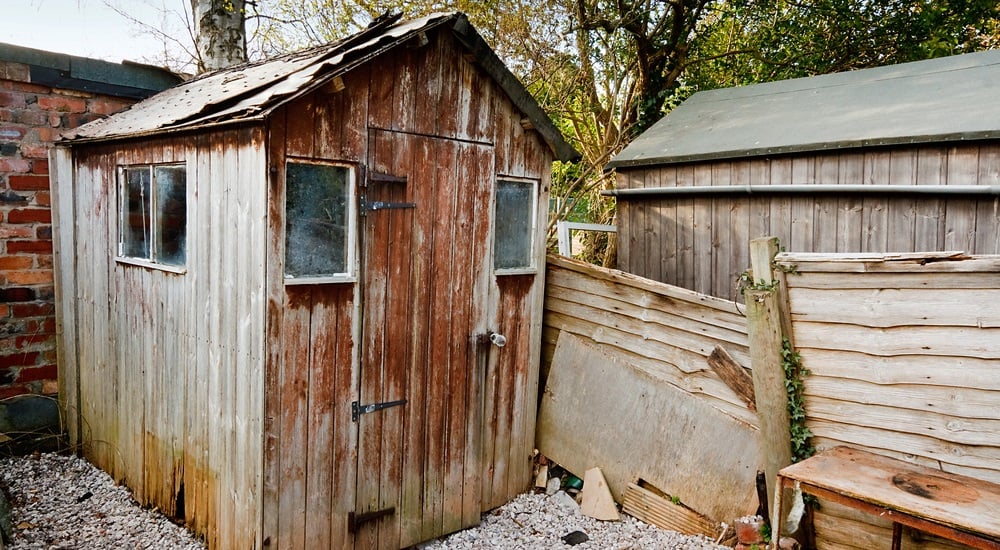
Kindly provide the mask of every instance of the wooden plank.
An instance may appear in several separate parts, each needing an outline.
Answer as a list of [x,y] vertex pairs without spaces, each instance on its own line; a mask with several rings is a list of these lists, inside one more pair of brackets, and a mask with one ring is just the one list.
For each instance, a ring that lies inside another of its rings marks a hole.
[[[582,473],[595,465],[600,465],[617,500],[622,498],[628,483],[640,477],[682,499],[687,505],[713,519],[739,517],[756,510],[755,475],[761,462],[756,431],[666,384],[660,383],[640,371],[576,337],[563,333],[560,337],[547,388],[542,398],[538,429],[538,443],[541,452],[572,472]],[[617,433],[615,438],[581,438],[580,433]],[[709,452],[720,441],[727,441],[727,453]],[[632,427],[621,431],[622,421]]]
[[[266,220],[264,248],[265,264],[264,339],[262,405],[262,462],[260,502],[261,538],[279,547],[283,542],[279,536],[280,496],[281,398],[281,376],[286,344],[283,337],[286,296],[284,284],[284,234],[285,174],[281,167],[285,166],[285,138],[287,110],[281,109],[271,116],[267,132],[266,164],[277,169],[266,172],[265,198]],[[191,484],[186,482],[189,491]]]
[[286,290],[287,295],[283,317],[284,351],[280,375],[280,431],[281,439],[278,454],[279,465],[277,537],[286,548],[306,548],[306,500],[307,496],[306,479],[306,456],[300,451],[308,445],[308,371],[310,352],[310,322],[312,302],[312,289],[306,286],[289,286]]
[[830,377],[857,380],[879,385],[915,385],[938,386],[945,388],[972,388],[995,391],[1000,390],[1000,377],[996,377],[997,367],[994,360],[955,356],[944,359],[938,357],[922,355],[904,355],[877,357],[861,353],[832,349],[811,348],[804,351],[809,362],[810,377]]
[[[908,354],[947,357],[960,353],[965,357],[996,359],[1000,358],[1000,349],[997,345],[1000,328],[916,326],[905,326],[882,328],[872,328],[853,325],[838,326],[836,345],[841,349],[879,356]],[[824,348],[834,345],[830,337],[830,325],[826,323],[810,322],[798,320],[795,329],[796,345],[803,348]],[[955,351],[956,343],[960,343],[962,352]]]
[[994,513],[1000,508],[1000,486],[972,478],[916,466],[905,462],[847,447],[838,447],[781,470],[783,476],[826,489],[845,496],[878,506],[900,511],[931,522],[961,530],[1000,539],[1000,517]]
[[[864,404],[875,403],[905,409],[929,409],[941,414],[962,418],[972,418],[989,419],[996,417],[996,391],[973,388],[963,388],[901,384],[890,388],[864,381],[845,378],[833,378],[810,376],[805,379],[805,394],[807,398],[811,396],[836,395],[841,399]],[[812,362],[806,350],[801,350],[807,354],[803,356],[804,364],[808,365]]]
[[687,535],[703,535],[715,539],[720,533],[720,524],[712,521],[679,503],[675,503],[669,498],[647,488],[642,487],[634,483],[628,483],[622,501],[622,511],[642,521],[663,529],[671,530]]
[[596,467],[586,470],[584,477],[584,483],[581,495],[581,501],[580,513],[585,516],[605,521],[620,521],[620,515],[600,468]]
[[737,309],[733,301],[699,293],[679,286],[662,283],[644,278],[631,273],[602,267],[559,256],[549,255],[546,260],[550,264],[600,279],[620,283],[647,290],[677,299],[686,300],[731,313]]
[[935,438],[944,445],[951,444],[997,448],[996,433],[1000,433],[1000,419],[980,419],[949,416],[916,409],[904,409],[873,403],[861,404],[842,400],[829,396],[810,396],[808,413],[810,421],[821,421],[881,430],[893,434],[907,434]]
[[75,448],[81,444],[82,427],[81,423],[79,373],[77,346],[77,322],[76,274],[77,268],[75,246],[77,221],[74,214],[74,207],[76,200],[76,175],[73,169],[71,150],[65,147],[53,147],[49,152],[50,184],[52,207],[54,286],[56,347],[60,407],[66,414],[66,429],[70,445]]
[[741,399],[745,400],[749,409],[756,412],[756,408],[752,377],[748,375],[742,366],[734,360],[724,347],[716,346],[708,358],[708,364],[713,370]]
[[[792,314],[794,320],[849,324],[882,328],[918,325],[924,326],[994,328],[1000,328],[1000,313],[994,305],[1000,300],[1000,285],[993,289],[937,289],[930,291],[923,289],[899,289],[889,288],[820,290],[796,287],[789,290],[790,302],[795,305]],[[892,285],[892,279],[886,278],[882,280],[886,286]]]
[[[693,224],[691,228],[693,253],[692,278],[693,286],[687,287],[706,294],[717,295],[713,286],[712,256],[716,251],[713,245],[712,233],[713,223],[713,206],[714,200],[710,198],[699,198],[693,200]],[[704,166],[694,166],[691,178],[692,185],[703,186],[711,185],[712,172],[710,167]],[[649,221],[650,228],[656,228],[664,224],[661,216]],[[655,235],[650,235],[645,238],[655,238]],[[659,277],[652,277],[658,280],[664,280]]]
[[[769,481],[776,479],[779,470],[792,462],[790,435],[790,425],[785,377],[782,361],[783,342],[782,313],[777,290],[752,290],[746,292],[748,333],[754,391],[759,420],[765,472]],[[754,279],[766,285],[772,280],[771,261],[778,249],[778,242],[773,237],[751,240],[751,257]],[[768,503],[774,502],[774,483],[768,483]],[[771,517],[775,517],[784,511],[771,509]]]
[[997,274],[988,272],[977,273],[973,272],[963,272],[959,277],[957,273],[944,277],[937,273],[910,273],[896,272],[891,275],[891,279],[887,280],[885,274],[876,274],[862,275],[859,271],[855,276],[845,277],[842,272],[801,271],[794,278],[794,289],[884,289],[891,280],[891,287],[898,290],[915,289],[933,290],[938,289],[992,289],[996,287]]

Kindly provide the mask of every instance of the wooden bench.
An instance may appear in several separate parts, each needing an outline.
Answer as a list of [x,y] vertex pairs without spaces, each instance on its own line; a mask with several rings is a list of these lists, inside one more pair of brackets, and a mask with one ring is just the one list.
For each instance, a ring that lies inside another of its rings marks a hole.
[[[1000,485],[960,475],[947,473],[848,447],[836,447],[779,471],[774,510],[782,510],[783,492],[798,483],[803,492],[893,521],[892,549],[899,550],[903,525],[976,548],[1000,550]],[[772,533],[782,533],[783,514],[778,513],[773,521]]]

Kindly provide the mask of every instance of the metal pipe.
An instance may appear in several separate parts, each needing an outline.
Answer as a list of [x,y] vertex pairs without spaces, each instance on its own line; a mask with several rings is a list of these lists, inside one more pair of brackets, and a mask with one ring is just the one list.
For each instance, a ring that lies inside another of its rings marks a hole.
[[625,198],[656,195],[665,196],[756,194],[809,194],[813,193],[896,194],[961,195],[1000,196],[1000,185],[896,185],[874,184],[870,185],[860,184],[796,184],[774,185],[741,185],[662,187],[619,189],[602,191],[601,195]]

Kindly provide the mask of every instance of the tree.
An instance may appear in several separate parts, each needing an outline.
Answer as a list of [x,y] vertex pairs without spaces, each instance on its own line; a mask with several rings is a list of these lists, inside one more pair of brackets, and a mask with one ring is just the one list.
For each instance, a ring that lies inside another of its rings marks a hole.
[[246,62],[247,58],[245,23],[245,0],[191,0],[198,70],[204,72],[228,67]]

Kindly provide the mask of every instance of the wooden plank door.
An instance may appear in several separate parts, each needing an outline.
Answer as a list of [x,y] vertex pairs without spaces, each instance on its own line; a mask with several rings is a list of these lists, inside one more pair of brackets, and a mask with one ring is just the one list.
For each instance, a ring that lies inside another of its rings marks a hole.
[[490,202],[493,179],[493,155],[491,146],[373,129],[370,133],[368,168],[359,203],[362,213],[362,317],[358,431],[357,507],[352,517],[356,548],[396,549],[479,523],[481,491],[480,471],[483,359],[488,350],[480,337],[487,329],[490,235]]

